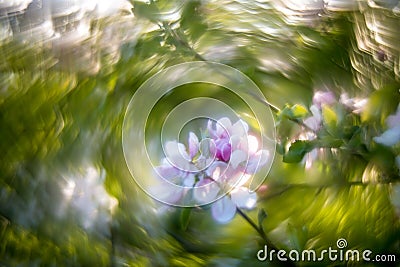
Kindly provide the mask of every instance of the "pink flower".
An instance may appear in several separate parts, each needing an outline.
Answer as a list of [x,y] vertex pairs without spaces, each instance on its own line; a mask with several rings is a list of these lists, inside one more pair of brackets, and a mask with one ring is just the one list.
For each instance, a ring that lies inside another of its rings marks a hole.
[[320,108],[324,105],[330,105],[335,103],[336,102],[336,98],[333,92],[329,91],[316,91],[313,97],[313,104]]
[[269,154],[267,150],[258,150],[258,141],[256,137],[248,134],[248,125],[244,122],[240,120],[234,124],[227,118],[223,118],[218,120],[214,129],[212,121],[208,121],[208,130],[211,136],[215,139],[216,149],[216,158],[225,162],[229,162],[233,169],[240,168],[239,171],[252,174],[256,173],[259,169],[261,167],[266,164]]
[[231,139],[234,138],[247,135],[248,125],[244,122],[240,120],[232,125],[231,121],[225,117],[216,122],[216,126],[214,129],[211,119],[208,123],[207,129],[210,135],[214,140],[216,148],[216,157],[220,160],[227,162],[230,160],[232,149]]
[[313,105],[310,108],[310,110],[312,114],[313,115],[304,120],[304,124],[312,130],[314,131],[318,131],[321,127],[322,123],[322,116],[321,111],[317,106]]
[[[260,149],[258,139],[252,135],[248,134],[249,127],[246,123],[240,120],[233,124],[228,118],[222,118],[216,122],[209,121],[207,125],[208,138],[201,141],[190,131],[186,148],[184,144],[174,141],[169,141],[164,145],[165,157],[160,165],[154,169],[162,180],[155,190],[158,195],[170,203],[177,203],[190,192],[194,201],[200,205],[211,203],[211,212],[213,217],[217,222],[226,223],[232,219],[236,212],[236,207],[250,209],[256,205],[257,197],[254,192],[250,192],[245,186],[252,176],[264,166],[269,158],[269,151]],[[229,190],[227,195],[223,196]]]
[[226,162],[229,161],[231,154],[232,151],[231,150],[232,148],[228,138],[221,138],[223,139],[218,139],[215,141],[216,149],[216,156],[218,159]]
[[237,121],[233,126],[229,118],[224,117],[222,118],[216,122],[216,127],[214,128],[212,124],[212,120],[208,121],[207,130],[208,130],[211,137],[212,138],[216,140],[221,139],[228,138],[235,135],[239,135],[241,136],[247,134],[249,128],[248,127],[247,123],[241,120]]
[[344,93],[340,95],[340,103],[342,103],[345,107],[349,108],[352,112],[356,114],[360,114],[363,110],[368,101],[368,99],[364,98],[349,98],[348,94],[346,93]]

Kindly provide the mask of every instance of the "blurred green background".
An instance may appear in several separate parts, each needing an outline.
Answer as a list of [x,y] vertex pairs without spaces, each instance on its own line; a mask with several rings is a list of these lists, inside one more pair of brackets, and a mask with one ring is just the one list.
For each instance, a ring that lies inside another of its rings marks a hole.
[[[263,209],[268,216],[259,222],[276,247],[288,250],[314,249],[318,251],[336,246],[338,238],[346,238],[349,249],[370,249],[375,254],[395,255],[400,260],[399,226],[400,200],[399,171],[394,157],[400,154],[400,146],[388,147],[374,143],[372,138],[381,134],[387,127],[385,123],[387,116],[395,112],[400,99],[400,27],[400,1],[347,1],[211,0],[112,1],[20,0],[0,3],[0,266],[278,266],[286,264],[257,261],[256,253],[265,243],[255,230],[240,215],[224,226],[214,222],[206,208],[194,208],[190,213],[155,202],[136,185],[128,170],[122,153],[121,132],[125,111],[130,99],[142,83],[157,72],[175,64],[199,60],[223,63],[242,71],[257,84],[269,102],[276,107],[277,154],[262,191],[256,209],[245,213],[256,223],[259,210]],[[369,99],[361,113],[356,114],[336,108],[332,111],[337,122],[333,128],[327,123],[326,134],[318,137],[318,153],[313,159],[307,149],[298,152],[298,160],[283,162],[289,146],[305,131],[300,121],[304,118],[284,111],[297,104],[309,110],[315,91],[331,91],[338,97],[345,92],[351,98]],[[179,90],[164,99],[163,105],[150,123],[158,124],[166,107],[172,106],[179,100],[196,96],[207,88],[200,84],[195,84],[186,90]],[[299,266],[377,265],[377,262],[296,262]],[[210,91],[209,96],[221,97],[220,92]]]

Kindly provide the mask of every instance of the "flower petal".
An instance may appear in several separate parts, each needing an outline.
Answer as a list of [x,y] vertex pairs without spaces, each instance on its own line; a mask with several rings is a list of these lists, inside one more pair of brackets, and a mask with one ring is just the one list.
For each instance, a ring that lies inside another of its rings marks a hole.
[[193,186],[195,183],[195,178],[194,174],[191,173],[186,176],[188,177],[185,177],[183,181],[183,185],[186,187],[193,187]]
[[181,157],[181,158],[186,160],[190,160],[190,158],[186,151],[185,145],[176,141],[167,141],[165,145],[165,154],[166,154],[168,158],[177,158]]
[[396,126],[398,127],[391,128],[386,131],[381,135],[377,137],[374,137],[373,140],[378,143],[388,146],[392,146],[396,144],[400,141],[400,126]]
[[215,200],[220,190],[218,184],[211,180],[206,178],[198,182],[193,189],[193,197],[202,204],[207,204]]
[[231,145],[228,143],[227,143],[223,145],[221,149],[221,156],[222,160],[226,162],[227,161],[229,161],[231,154]]
[[228,128],[229,134],[231,136],[235,135],[242,136],[246,136],[249,128],[247,123],[242,120],[240,120],[231,126],[233,127]]
[[252,135],[250,135],[246,138],[248,139],[247,143],[248,147],[248,152],[251,154],[253,154],[257,152],[259,145],[258,139],[254,136]]
[[236,206],[228,196],[226,196],[212,204],[211,209],[212,217],[218,222],[224,224],[229,222],[233,219],[236,212]]
[[159,176],[160,176],[164,179],[169,180],[174,178],[180,175],[180,170],[170,165],[162,165],[156,167],[155,170]]
[[247,153],[246,153],[242,150],[236,150],[234,151],[233,151],[230,157],[230,161],[229,162],[234,169],[236,169],[240,163],[247,161],[248,157]]
[[259,150],[259,151],[250,157],[248,163],[246,167],[246,173],[253,174],[259,171],[259,169],[267,163],[269,156],[269,151],[265,150]]
[[316,91],[313,98],[313,104],[319,107],[326,104],[326,105],[330,105],[336,102],[336,98],[333,92],[329,91]]
[[400,104],[397,109],[396,114],[388,116],[386,120],[386,123],[389,128],[393,128],[400,125]]
[[217,121],[216,128],[216,132],[217,136],[221,138],[222,137],[227,137],[228,133],[228,131],[232,126],[231,122],[228,117],[223,117]]
[[240,148],[240,146],[242,142],[243,137],[242,137],[238,135],[232,135],[229,140],[229,142],[231,145],[231,146],[233,149]]
[[368,99],[364,98],[349,98],[348,94],[346,93],[344,93],[340,95],[340,103],[341,103],[348,108],[354,113],[356,114],[360,114],[363,110],[368,102]]
[[160,184],[150,188],[150,192],[152,196],[156,196],[157,200],[170,204],[171,203],[177,203],[182,197],[184,192],[183,188],[171,184],[167,182],[161,182]]
[[188,153],[187,153],[185,145],[181,143],[178,143],[178,147],[179,153],[186,161],[191,161],[191,159]]
[[232,191],[230,195],[233,202],[240,208],[250,209],[254,208],[257,202],[257,194],[254,192],[250,193],[248,189],[244,187],[240,187]]
[[186,151],[185,146],[181,143],[176,142],[178,141],[167,141],[164,148],[167,159],[170,163],[171,164],[177,168],[184,171],[194,171],[193,166],[190,164],[191,160],[189,155]]
[[217,151],[216,144],[214,140],[209,138],[205,138],[207,139],[202,139],[199,144],[199,151],[201,155],[200,157],[207,158],[214,158],[216,155]]
[[189,133],[189,138],[188,142],[189,150],[190,159],[193,159],[196,154],[198,153],[199,149],[199,141],[197,136],[192,132]]
[[320,129],[321,125],[321,123],[322,121],[314,116],[313,116],[311,117],[310,117],[304,120],[304,124],[314,131],[318,131]]
[[208,120],[207,125],[207,129],[209,134],[211,138],[217,138],[216,130],[213,127],[213,122],[212,120]]
[[214,161],[206,171],[206,174],[214,180],[219,181],[220,181],[223,176],[225,176],[225,174],[228,168],[228,165],[224,162],[218,161]]
[[312,114],[317,120],[321,120],[322,122],[322,116],[321,109],[314,105],[311,105],[310,108],[310,110]]
[[243,185],[247,183],[252,176],[251,174],[247,174],[242,171],[236,171],[236,172],[230,175],[228,181],[229,185],[233,186],[234,188],[238,188],[243,186]]

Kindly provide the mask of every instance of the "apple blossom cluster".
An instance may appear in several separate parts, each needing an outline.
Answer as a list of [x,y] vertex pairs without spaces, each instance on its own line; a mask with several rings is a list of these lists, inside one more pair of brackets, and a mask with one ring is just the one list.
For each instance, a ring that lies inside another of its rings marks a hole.
[[338,102],[350,111],[355,114],[360,114],[367,102],[367,99],[363,98],[351,98],[345,93],[341,94],[338,101],[334,93],[330,91],[315,91],[313,98],[313,103],[310,107],[310,109],[312,116],[311,116],[304,120],[304,124],[314,131],[318,131],[322,125],[322,110],[323,106],[331,106]]
[[[329,91],[315,91],[312,104],[309,109],[312,115],[303,120],[303,124],[307,126],[310,131],[305,132],[300,134],[299,140],[313,140],[317,138],[317,133],[323,125],[323,110],[324,106],[331,107],[337,104],[341,105],[345,109],[355,114],[360,114],[365,106],[367,102],[367,98],[350,98],[347,93],[341,94],[339,100],[333,92]],[[305,165],[306,169],[310,168],[315,160],[319,157],[319,152],[323,151],[323,148],[315,148],[304,156],[302,163]]]
[[[317,139],[318,135],[324,124],[323,113],[324,109],[331,109],[334,111],[337,109],[345,110],[354,114],[361,114],[368,101],[366,98],[351,98],[345,93],[340,95],[339,100],[332,91],[315,91],[312,104],[309,109],[312,115],[303,120],[304,125],[307,127],[308,131],[299,133],[298,140],[305,140],[309,141]],[[387,117],[386,122],[387,129],[380,135],[373,138],[375,142],[385,146],[393,148],[397,151],[395,161],[400,174],[400,156],[397,150],[400,143],[400,104],[395,113]],[[307,168],[311,167],[313,161],[319,157],[319,153],[325,149],[316,147],[305,155],[302,162]]]
[[249,127],[244,121],[240,120],[233,124],[229,118],[223,117],[216,122],[209,120],[202,132],[203,138],[200,142],[196,133],[190,132],[188,137],[187,146],[177,141],[168,141],[164,146],[165,156],[161,165],[155,168],[158,175],[168,182],[179,186],[179,190],[171,192],[167,197],[169,203],[176,203],[183,198],[193,198],[196,204],[205,205],[210,204],[212,217],[219,223],[226,223],[233,219],[237,208],[250,209],[255,207],[257,200],[256,192],[250,192],[245,183],[265,165],[269,157],[269,152],[259,148],[259,140],[253,135],[249,134]]

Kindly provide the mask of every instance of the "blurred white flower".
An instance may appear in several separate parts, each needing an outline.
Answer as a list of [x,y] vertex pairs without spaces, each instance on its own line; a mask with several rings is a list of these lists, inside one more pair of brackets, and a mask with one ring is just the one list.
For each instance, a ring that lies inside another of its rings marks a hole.
[[212,217],[218,222],[221,223],[227,223],[231,221],[234,217],[236,212],[236,206],[234,202],[228,197],[230,196],[224,196],[223,198],[217,201],[212,205],[211,210]]
[[108,225],[111,219],[111,214],[118,204],[118,200],[108,194],[103,185],[104,173],[91,166],[87,167],[82,175],[70,176],[66,178],[66,183],[62,191],[64,197],[65,207],[69,206],[78,219],[80,225],[87,230],[92,230],[97,229],[104,233],[108,233],[109,226]]
[[[310,107],[310,111],[312,115],[304,120],[303,123],[311,130],[300,134],[296,140],[313,140],[317,138],[316,132],[317,132],[321,129],[323,121],[322,110],[325,105],[332,105],[337,102],[336,97],[334,93],[330,91],[315,91],[313,98],[313,103]],[[302,161],[302,164],[304,164],[306,169],[312,168],[313,163],[319,156],[320,149],[315,148],[308,153],[307,152]]]
[[313,99],[313,103],[310,107],[310,111],[312,115],[304,120],[303,123],[310,129],[315,132],[319,130],[321,128],[322,124],[322,107],[325,105],[331,105],[335,103],[336,102],[336,98],[333,92],[329,91],[316,91],[314,94]]
[[387,130],[381,135],[373,138],[373,140],[377,143],[384,144],[382,145],[388,146],[392,146],[396,144],[400,141],[400,126],[396,126],[398,127],[390,128]]
[[373,140],[377,143],[384,144],[382,145],[389,146],[393,146],[399,142],[400,140],[400,104],[395,114],[393,115],[388,116],[387,120],[386,118],[386,123],[389,128],[382,134],[379,136],[373,138]]
[[315,105],[311,105],[310,109],[312,116],[311,116],[304,120],[304,124],[312,130],[316,132],[317,131],[321,128],[322,120],[322,115],[321,111],[319,107]]
[[400,126],[400,105],[399,105],[395,114],[393,115],[388,116],[386,122],[389,128],[393,128],[399,126]]
[[344,93],[340,95],[340,99],[339,102],[356,114],[360,114],[362,112],[368,101],[368,99],[366,98],[349,98],[348,94],[346,93]]
[[336,102],[336,98],[333,92],[329,91],[318,91],[314,93],[313,100],[313,104],[320,108],[324,105],[331,105],[335,103]]

